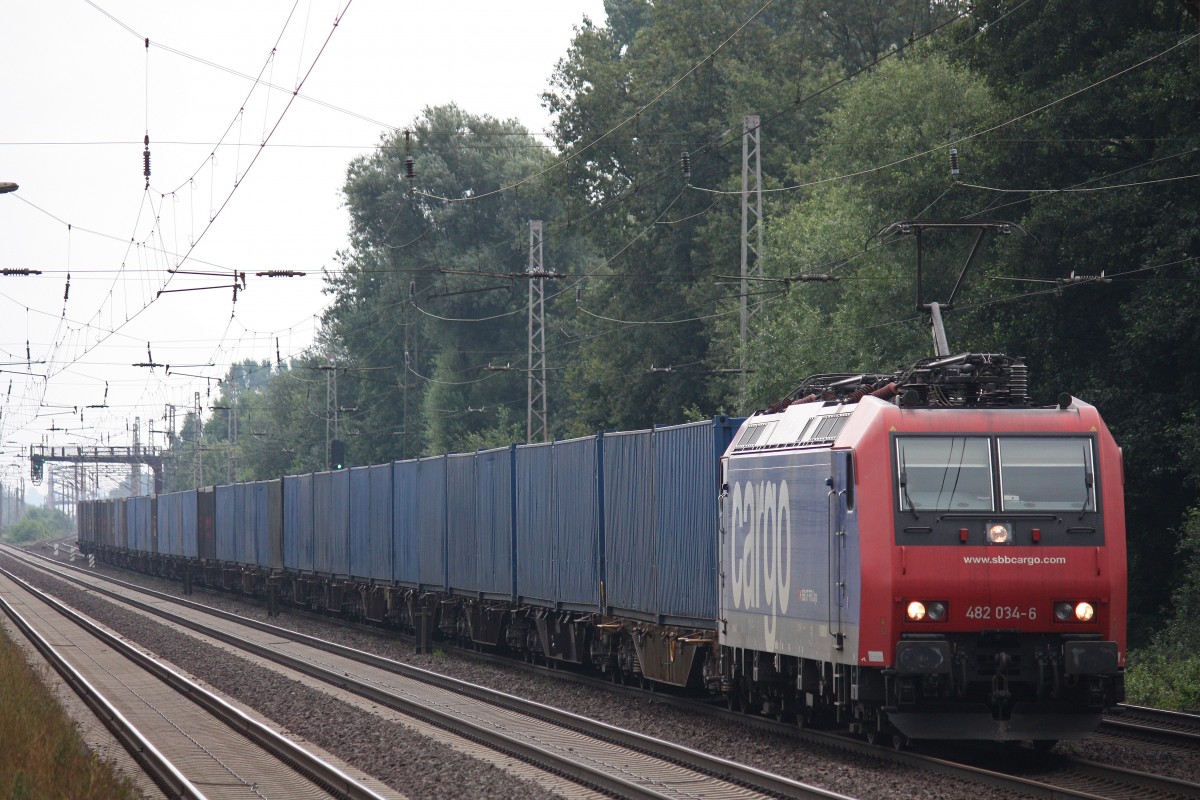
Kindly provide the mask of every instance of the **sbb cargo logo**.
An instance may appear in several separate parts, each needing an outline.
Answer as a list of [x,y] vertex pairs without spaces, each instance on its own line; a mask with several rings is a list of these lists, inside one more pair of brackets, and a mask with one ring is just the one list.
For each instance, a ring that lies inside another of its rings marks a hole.
[[787,614],[790,593],[792,524],[787,481],[772,482],[735,483],[731,497],[731,529],[729,533],[729,568],[734,609],[766,611],[764,622],[767,642],[774,643],[777,614]]

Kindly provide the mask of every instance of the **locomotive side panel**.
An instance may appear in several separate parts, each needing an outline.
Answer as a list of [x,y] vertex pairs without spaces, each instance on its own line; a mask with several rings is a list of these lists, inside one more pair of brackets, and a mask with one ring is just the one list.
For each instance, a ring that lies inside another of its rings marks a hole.
[[858,649],[858,537],[853,515],[838,509],[845,499],[834,491],[829,449],[738,455],[728,458],[726,477],[728,489],[723,502],[721,552],[722,645],[837,663],[851,661]]

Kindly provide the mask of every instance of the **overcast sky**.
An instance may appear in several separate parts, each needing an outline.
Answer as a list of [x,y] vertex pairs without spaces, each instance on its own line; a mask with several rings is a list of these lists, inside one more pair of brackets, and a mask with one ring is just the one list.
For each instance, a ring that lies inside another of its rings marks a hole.
[[[216,381],[233,361],[295,356],[309,345],[325,302],[320,273],[346,245],[347,218],[339,194],[348,162],[373,150],[382,134],[407,126],[426,106],[455,102],[470,113],[517,119],[535,132],[550,125],[539,98],[583,17],[604,23],[603,0],[175,0],[59,0],[6,4],[0,62],[0,181],[19,183],[18,192],[0,195],[0,269],[40,271],[41,275],[0,275],[0,480],[9,485],[29,472],[28,445],[129,445],[135,417],[141,420],[141,443],[164,447],[165,407],[174,403],[180,425],[198,390],[206,408],[216,398]],[[255,272],[286,269],[307,272],[306,278],[259,278]],[[230,271],[246,272],[247,287],[234,304]],[[142,166],[145,135],[150,136],[151,174],[148,192]]]

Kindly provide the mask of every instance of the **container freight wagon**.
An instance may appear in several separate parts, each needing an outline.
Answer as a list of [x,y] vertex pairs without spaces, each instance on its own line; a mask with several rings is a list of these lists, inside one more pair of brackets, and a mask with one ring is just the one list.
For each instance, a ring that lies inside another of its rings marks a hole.
[[721,487],[718,460],[736,433],[740,420],[718,416],[715,420],[602,435],[601,475],[604,542],[603,587],[604,612],[612,617],[643,622],[639,625],[622,624],[619,635],[602,643],[623,674],[680,686],[695,682],[716,639],[718,503]]
[[271,575],[282,570],[284,557],[282,480],[216,486],[213,492],[215,558],[222,575],[222,585],[229,589],[239,585],[248,593],[257,591],[266,584]]

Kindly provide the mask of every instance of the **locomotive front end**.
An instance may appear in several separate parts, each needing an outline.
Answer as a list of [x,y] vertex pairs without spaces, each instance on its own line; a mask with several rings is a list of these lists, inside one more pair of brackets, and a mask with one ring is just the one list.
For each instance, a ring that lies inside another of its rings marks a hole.
[[1056,408],[964,409],[898,409],[888,439],[892,503],[892,620],[895,633],[892,666],[884,671],[886,717],[893,726],[910,738],[959,738],[1049,741],[1086,736],[1098,726],[1101,713],[1122,701],[1125,646],[1125,554],[1120,452],[1094,408],[1073,399]]

